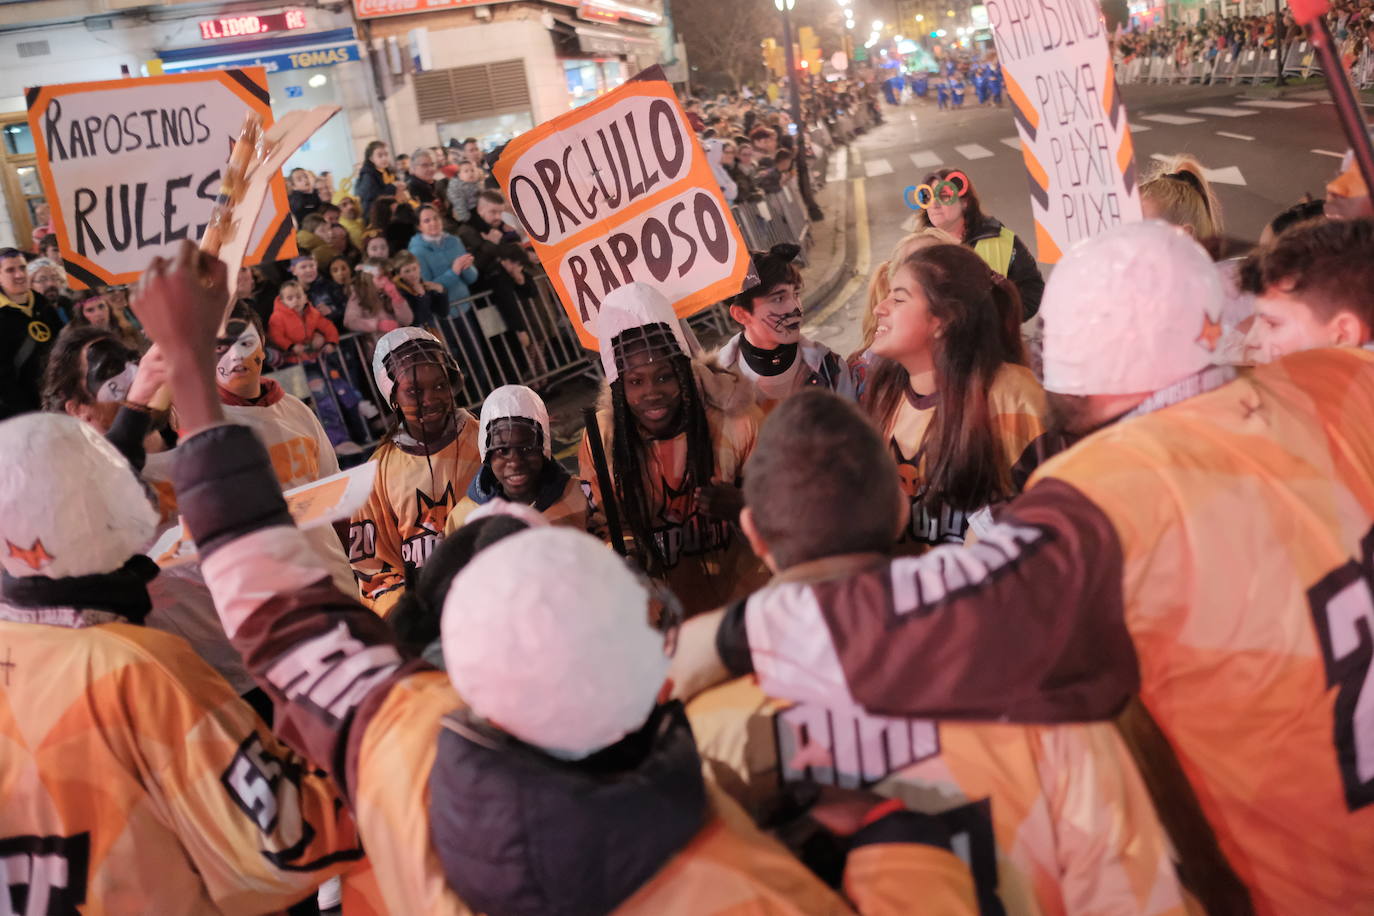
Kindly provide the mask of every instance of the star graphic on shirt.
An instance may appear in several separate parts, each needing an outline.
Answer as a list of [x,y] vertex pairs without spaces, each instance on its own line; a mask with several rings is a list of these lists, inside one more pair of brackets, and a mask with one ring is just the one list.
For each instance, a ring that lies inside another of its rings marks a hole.
[[446,524],[448,514],[454,502],[453,485],[451,481],[437,500],[430,499],[424,491],[416,488],[417,513],[414,523],[414,527],[438,533],[442,533]]
[[35,571],[39,571],[53,562],[54,558],[46,551],[40,539],[36,539],[28,548],[23,548],[6,540],[6,544],[8,548],[8,557],[19,560]]
[[1202,330],[1196,340],[1201,346],[1209,352],[1215,352],[1223,331],[1221,323],[1204,313]]

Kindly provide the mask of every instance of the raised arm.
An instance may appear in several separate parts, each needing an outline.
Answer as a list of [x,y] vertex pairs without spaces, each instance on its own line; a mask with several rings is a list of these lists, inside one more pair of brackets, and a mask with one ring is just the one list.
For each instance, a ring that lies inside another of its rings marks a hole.
[[850,578],[813,585],[782,585],[752,596],[743,613],[726,614],[718,643],[722,656],[738,670],[751,665],[769,695],[834,704],[852,699],[874,714],[1043,723],[1102,720],[1116,715],[1139,686],[1135,652],[1124,623],[1121,549],[1114,530],[1102,512],[1073,487],[1052,478],[1039,483],[1008,506],[1000,523],[975,545],[942,547],[918,558],[905,558]]

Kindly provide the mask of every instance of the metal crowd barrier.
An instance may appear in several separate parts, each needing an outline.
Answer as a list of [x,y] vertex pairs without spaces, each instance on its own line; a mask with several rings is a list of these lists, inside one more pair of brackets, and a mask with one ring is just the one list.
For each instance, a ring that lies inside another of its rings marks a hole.
[[753,250],[767,250],[776,244],[787,243],[800,245],[803,250],[802,257],[805,264],[806,250],[810,240],[810,226],[798,191],[785,185],[780,192],[763,196],[765,200],[754,202],[742,201],[732,205],[731,211],[747,245]]
[[1284,61],[1283,72],[1285,76],[1296,76],[1302,78],[1322,74],[1322,67],[1314,49],[1308,41],[1304,40],[1291,44]]
[[[500,385],[519,384],[535,387],[555,383],[579,374],[598,375],[601,367],[595,353],[582,347],[546,275],[533,275],[536,294],[532,301],[517,300],[511,319],[518,320],[528,338],[528,347],[519,339],[518,329],[506,321],[487,292],[451,302],[449,317],[437,318],[426,327],[444,344],[464,374],[464,386],[456,395],[460,404],[476,413],[488,393]],[[313,400],[314,409],[324,422],[328,415],[344,418],[355,442],[364,447],[374,444],[378,438],[350,396],[342,399],[333,384],[310,386],[311,377],[344,381],[362,400],[372,402],[384,418],[390,414],[390,405],[381,396],[371,372],[373,349],[380,334],[350,333],[342,335],[335,353],[320,356],[316,363],[289,366],[270,374],[290,393]]]

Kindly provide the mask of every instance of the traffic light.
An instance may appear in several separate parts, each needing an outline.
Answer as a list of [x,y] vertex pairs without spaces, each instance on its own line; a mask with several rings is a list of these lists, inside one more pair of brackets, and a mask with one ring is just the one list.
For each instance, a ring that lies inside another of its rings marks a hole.
[[785,58],[783,50],[773,38],[765,38],[761,44],[763,60],[766,67],[772,76],[782,76],[785,71]]
[[807,69],[814,73],[819,73],[821,69],[821,52],[819,40],[814,30],[810,27],[803,26],[798,31],[798,35],[800,47],[800,60],[805,63]]

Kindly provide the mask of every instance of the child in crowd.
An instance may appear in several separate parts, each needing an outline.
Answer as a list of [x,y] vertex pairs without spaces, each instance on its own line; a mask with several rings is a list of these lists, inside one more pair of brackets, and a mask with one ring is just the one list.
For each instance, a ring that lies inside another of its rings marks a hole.
[[324,203],[315,187],[316,181],[315,177],[308,169],[296,168],[289,173],[289,183],[288,202],[290,210],[298,225],[302,223],[306,216],[319,210]]
[[475,209],[478,197],[482,190],[482,174],[477,165],[470,161],[465,160],[458,166],[456,176],[448,182],[447,193],[453,219],[460,223],[466,222]]
[[403,325],[411,325],[413,318],[411,310],[404,298],[389,283],[385,290],[379,287],[370,272],[360,270],[352,277],[344,324],[349,331],[375,335],[390,332]]
[[351,436],[366,438],[365,428],[356,410],[362,398],[339,369],[325,364],[321,357],[333,354],[338,350],[339,330],[308,300],[299,280],[291,279],[281,284],[269,324],[269,341],[281,352],[283,365],[303,364],[316,409],[332,443],[340,454],[357,454],[360,450]]
[[409,251],[401,251],[389,262],[388,269],[392,282],[409,307],[412,315],[412,323],[418,326],[428,326],[438,317],[445,317],[449,312],[447,296],[442,285],[422,278],[421,266],[417,257]]
[[[342,331],[344,315],[342,309],[338,307],[330,293],[330,281],[321,275],[321,268],[314,257],[306,255],[294,258],[290,263],[291,274],[297,280],[309,301],[338,331]],[[330,263],[338,260],[343,256],[336,256]]]
[[355,197],[345,196],[339,201],[340,214],[339,223],[344,226],[352,242],[366,257],[365,244],[366,224],[361,210],[361,206]]

